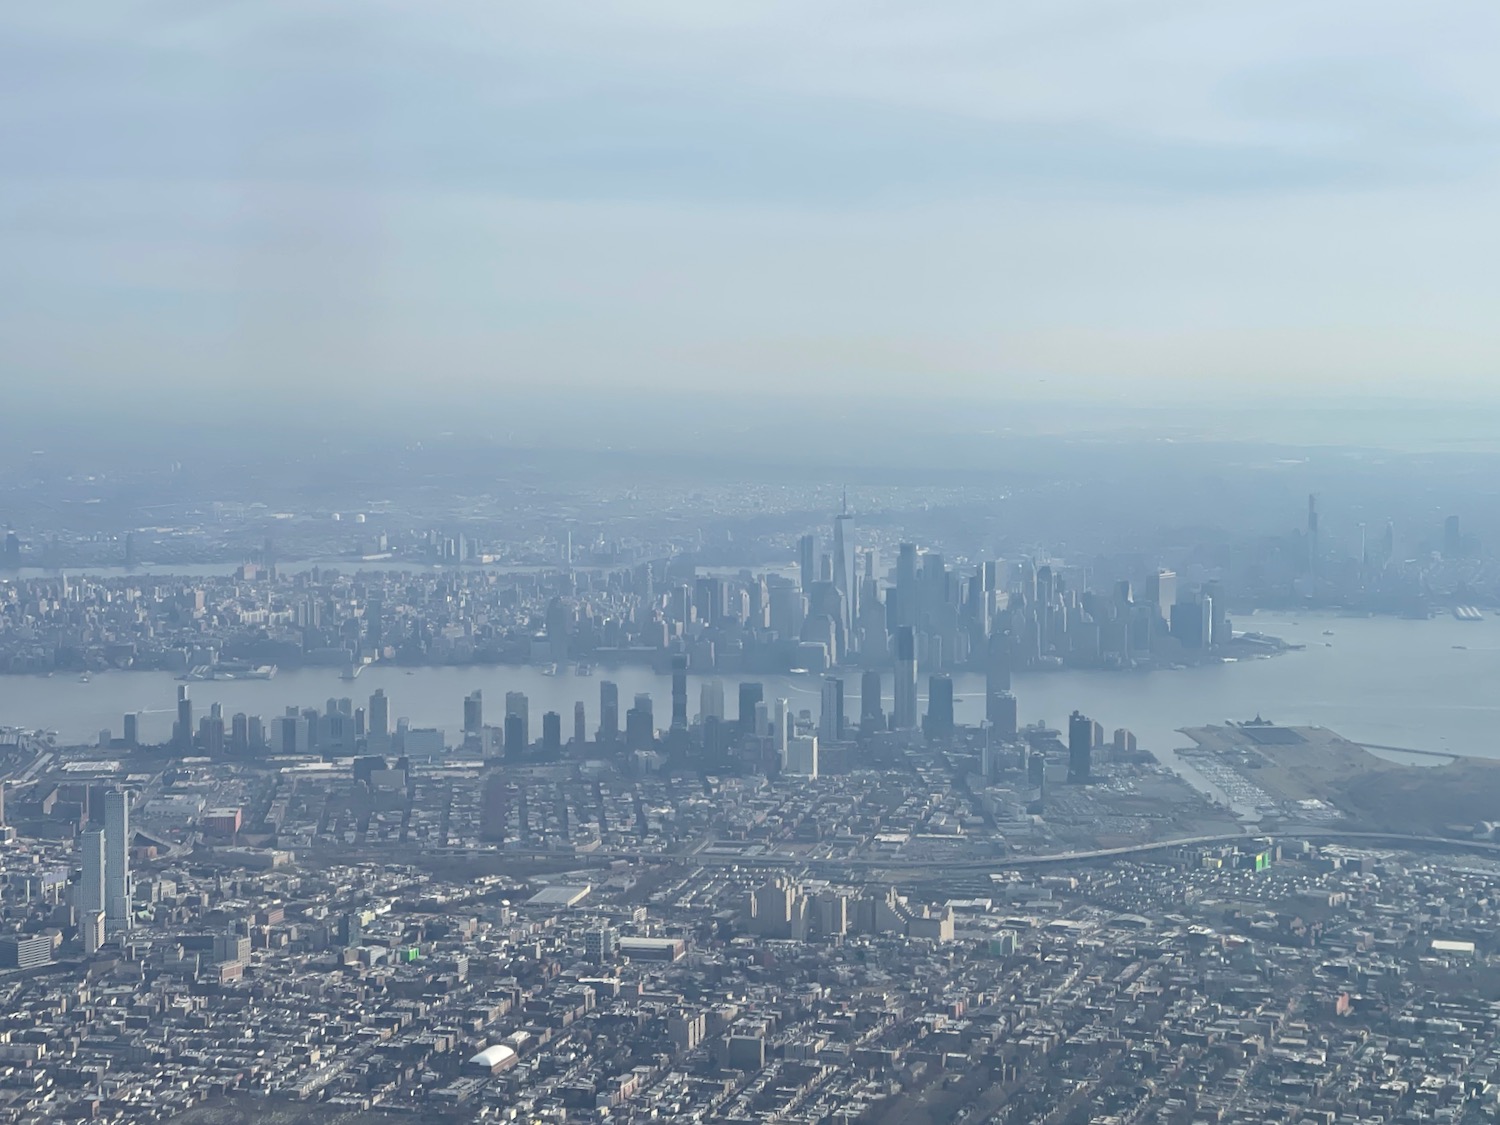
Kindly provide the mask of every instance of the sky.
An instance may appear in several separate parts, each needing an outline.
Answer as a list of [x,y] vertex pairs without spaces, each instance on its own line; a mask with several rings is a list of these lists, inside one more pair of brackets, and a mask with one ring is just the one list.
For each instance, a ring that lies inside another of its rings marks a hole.
[[179,397],[489,403],[540,391],[697,395],[732,412],[735,401],[904,396],[986,408],[1010,400],[1085,397],[1096,402],[1335,401],[1356,395],[1500,399],[1499,70],[1500,7],[1484,0],[1261,0],[928,0],[538,0],[73,1],[0,10],[0,383],[31,406],[126,401],[154,409]]

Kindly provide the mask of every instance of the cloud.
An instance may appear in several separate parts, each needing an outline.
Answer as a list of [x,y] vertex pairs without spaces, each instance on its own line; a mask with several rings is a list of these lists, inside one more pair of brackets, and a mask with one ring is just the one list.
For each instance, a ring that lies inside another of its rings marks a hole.
[[719,375],[790,390],[812,379],[852,389],[902,388],[914,377],[956,394],[1076,377],[1179,395],[1189,386],[1429,385],[1432,377],[1481,386],[1500,357],[1500,330],[1491,327],[1499,89],[1484,48],[1500,30],[1500,9],[1471,0],[1427,4],[1072,0],[944,3],[624,0],[185,3],[19,5],[0,15],[0,345],[10,372],[181,386],[224,377],[301,391],[421,378],[456,392],[518,380],[681,387]]

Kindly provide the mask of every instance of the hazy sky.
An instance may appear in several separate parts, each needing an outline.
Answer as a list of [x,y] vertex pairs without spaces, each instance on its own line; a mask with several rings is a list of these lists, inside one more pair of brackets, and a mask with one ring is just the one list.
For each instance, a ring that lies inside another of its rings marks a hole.
[[189,386],[382,394],[402,380],[428,394],[537,384],[675,389],[707,383],[725,411],[743,394],[912,391],[987,399],[1075,390],[1187,400],[1211,390],[1299,395],[1354,389],[1464,395],[1500,386],[1500,220],[1497,216],[1500,6],[1489,0],[1021,0],[911,3],[756,0],[406,0],[131,3],[127,0],[69,0],[0,10],[0,371],[8,383],[45,375],[96,394],[127,385],[146,400]]

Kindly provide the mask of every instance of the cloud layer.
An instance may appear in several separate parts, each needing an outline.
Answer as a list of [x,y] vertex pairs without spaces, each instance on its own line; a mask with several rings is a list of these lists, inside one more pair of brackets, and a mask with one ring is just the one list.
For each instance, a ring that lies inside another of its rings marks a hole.
[[913,393],[999,400],[1051,386],[1128,397],[1352,389],[1470,394],[1487,389],[1500,371],[1495,195],[1499,85],[1484,49],[1500,32],[1500,9],[1471,0],[1427,4],[1074,0],[1006,3],[571,2],[84,3],[19,6],[0,20],[0,363],[14,380],[43,376],[152,394],[233,384],[283,391],[381,394],[416,380],[432,395],[535,385],[734,388],[733,392]]

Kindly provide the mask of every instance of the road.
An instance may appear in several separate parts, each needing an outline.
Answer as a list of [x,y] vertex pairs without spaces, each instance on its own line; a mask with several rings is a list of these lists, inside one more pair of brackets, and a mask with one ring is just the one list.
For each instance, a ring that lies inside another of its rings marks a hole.
[[[618,861],[658,863],[700,867],[746,867],[791,868],[814,871],[859,868],[883,871],[920,871],[937,869],[943,872],[982,873],[1143,855],[1185,847],[1208,846],[1271,838],[1337,841],[1470,851],[1500,856],[1500,843],[1410,834],[1317,828],[1283,830],[1275,833],[1238,833],[1192,836],[1111,848],[989,858],[955,863],[926,860],[821,859],[784,855],[730,856],[704,856],[698,850],[703,844],[697,841],[692,852],[654,852],[600,851],[565,857],[555,852],[507,850],[501,854],[529,858],[572,859],[583,865]],[[494,856],[496,852],[476,851],[471,854]]]

